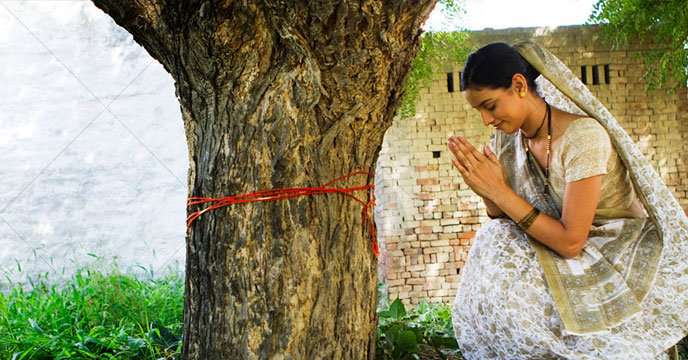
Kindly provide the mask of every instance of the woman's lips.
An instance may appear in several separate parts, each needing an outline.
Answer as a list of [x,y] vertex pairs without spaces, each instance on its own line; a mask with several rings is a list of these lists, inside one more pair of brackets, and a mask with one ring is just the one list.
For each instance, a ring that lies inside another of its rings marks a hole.
[[500,126],[502,122],[500,122],[494,125],[495,128],[499,128],[499,126]]

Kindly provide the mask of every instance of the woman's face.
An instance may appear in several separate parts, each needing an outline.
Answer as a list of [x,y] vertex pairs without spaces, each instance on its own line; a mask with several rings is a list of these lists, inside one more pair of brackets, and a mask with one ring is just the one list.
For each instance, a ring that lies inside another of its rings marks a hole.
[[477,89],[469,88],[461,92],[464,97],[472,107],[479,111],[485,126],[493,126],[507,133],[512,133],[522,126],[525,116],[523,105],[512,86],[508,89],[500,88],[495,89],[485,88],[478,90]]

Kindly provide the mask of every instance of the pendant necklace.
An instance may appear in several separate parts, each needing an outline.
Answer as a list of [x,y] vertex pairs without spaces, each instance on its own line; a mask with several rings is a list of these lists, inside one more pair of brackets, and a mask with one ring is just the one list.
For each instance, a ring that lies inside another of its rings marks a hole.
[[[547,142],[546,152],[547,156],[547,160],[545,168],[545,176],[546,180],[545,185],[545,193],[547,192],[549,183],[549,166],[550,160],[551,138],[551,111],[550,106],[545,100],[546,109],[546,113],[545,117],[547,118],[548,127]],[[544,118],[540,126],[532,137],[527,137],[524,135],[523,137],[527,139],[531,139],[535,137],[544,123],[545,119]],[[525,141],[526,149],[526,153],[529,152],[528,144],[526,139]]]

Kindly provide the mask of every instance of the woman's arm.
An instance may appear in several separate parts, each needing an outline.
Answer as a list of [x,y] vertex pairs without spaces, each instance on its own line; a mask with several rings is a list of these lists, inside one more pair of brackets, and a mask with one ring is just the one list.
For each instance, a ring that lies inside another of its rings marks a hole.
[[[487,197],[481,196],[484,202],[486,209],[487,214],[489,218],[505,217],[506,215],[496,204]],[[490,152],[488,147],[484,146],[482,152],[486,157],[490,157]],[[494,149],[497,145],[496,144],[496,137],[491,140],[490,148]]]
[[[540,214],[526,231],[531,236],[565,258],[573,258],[579,255],[587,240],[597,206],[601,196],[601,189],[602,175],[596,175],[567,183],[562,206],[562,216],[561,220],[551,217],[544,213]],[[511,189],[506,194],[496,199],[495,204],[512,219],[517,222],[530,212],[532,206]]]
[[[578,256],[585,245],[588,237],[597,206],[600,200],[603,174],[585,175],[592,172],[587,170],[584,172],[571,172],[571,181],[567,182],[562,207],[561,219],[557,219],[542,213],[535,219],[526,232],[534,238],[565,258],[572,258]],[[481,154],[464,137],[450,137],[449,148],[457,158],[451,162],[456,166],[467,185],[479,195],[490,200],[512,219],[517,222],[529,213],[533,207],[513,190],[506,180],[502,167],[494,153],[488,150],[488,155]],[[608,154],[601,153],[599,162],[606,161]],[[582,162],[589,161],[585,158],[578,158]],[[601,169],[587,168],[593,172]]]
[[494,202],[489,199],[485,197],[482,197],[483,200],[486,207],[486,211],[489,217],[494,218],[500,217],[504,217],[506,215]]

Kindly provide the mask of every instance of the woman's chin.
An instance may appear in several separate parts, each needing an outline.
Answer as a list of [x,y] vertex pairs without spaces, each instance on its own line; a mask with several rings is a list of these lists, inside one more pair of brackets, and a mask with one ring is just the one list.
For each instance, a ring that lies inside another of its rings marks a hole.
[[503,127],[501,130],[506,133],[513,134],[519,129],[508,128],[504,129]]
[[496,130],[502,131],[502,132],[511,134],[515,132],[515,131],[513,128],[509,127],[505,124],[500,124],[497,128],[496,126]]

